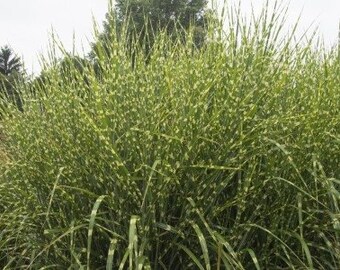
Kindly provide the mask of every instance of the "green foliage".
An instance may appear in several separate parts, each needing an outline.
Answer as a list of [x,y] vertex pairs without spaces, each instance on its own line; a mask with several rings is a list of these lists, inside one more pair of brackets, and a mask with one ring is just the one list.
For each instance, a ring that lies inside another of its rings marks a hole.
[[5,47],[0,48],[0,97],[4,102],[5,107],[7,102],[14,104],[22,111],[22,101],[20,97],[20,90],[17,85],[18,80],[23,80],[23,73],[21,59],[15,55],[12,49],[8,46],[3,46]]
[[3,145],[6,151],[6,160],[1,165],[0,196],[0,266],[4,269],[28,268],[35,269],[192,269],[340,269],[339,209],[340,91],[340,54],[337,48],[327,52],[321,48],[313,49],[312,45],[294,44],[291,37],[280,38],[280,10],[266,12],[249,27],[231,9],[228,13],[231,26],[226,33],[216,26],[208,31],[209,41],[198,50],[194,45],[193,30],[188,32],[185,39],[173,39],[164,32],[157,33],[154,49],[148,56],[139,43],[134,43],[135,62],[133,67],[123,36],[113,36],[108,55],[103,48],[109,44],[100,44],[96,57],[101,70],[100,79],[93,66],[87,64],[77,67],[79,62],[67,57],[67,72],[57,67],[48,69],[44,79],[23,87],[25,101],[23,114],[12,107],[3,108]]
[[[110,44],[114,38],[112,36],[118,36],[123,33],[123,37],[128,40],[126,45],[130,47],[130,54],[134,47],[133,43],[139,41],[143,46],[147,53],[152,49],[155,36],[159,31],[164,32],[171,36],[178,36],[182,30],[187,30],[192,27],[195,38],[195,46],[201,47],[206,37],[205,29],[205,25],[208,19],[208,14],[213,13],[206,10],[208,0],[174,0],[170,1],[166,0],[120,0],[116,2],[115,7],[110,9],[106,15],[106,19],[103,24],[104,30],[99,36],[98,42],[92,45],[92,50],[89,56],[94,59],[98,51],[99,42],[102,45],[106,43]],[[110,52],[109,45],[106,52]]]
[[[130,20],[139,33],[145,26],[146,17],[150,23],[150,27],[155,30],[166,29],[169,31],[174,31],[174,22],[178,21],[187,30],[191,24],[203,26],[203,19],[206,6],[208,1],[206,0],[174,0],[170,1],[160,0],[130,0],[118,0],[116,4],[116,9],[115,11],[118,22],[122,23],[127,20]],[[110,25],[106,24],[106,28],[110,28]]]
[[7,76],[14,72],[20,72],[22,67],[21,61],[19,57],[15,56],[12,49],[8,46],[5,46],[0,49],[0,73],[3,75]]

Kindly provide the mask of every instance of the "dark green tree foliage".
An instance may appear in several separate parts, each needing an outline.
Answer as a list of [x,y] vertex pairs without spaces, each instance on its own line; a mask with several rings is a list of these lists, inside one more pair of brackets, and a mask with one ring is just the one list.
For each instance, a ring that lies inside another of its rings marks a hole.
[[190,25],[203,26],[204,22],[204,16],[205,8],[207,4],[207,0],[143,0],[145,1],[137,0],[118,0],[116,6],[116,14],[118,22],[123,22],[129,18],[132,23],[131,27],[135,27],[137,32],[141,32],[145,26],[145,18],[147,18],[150,26],[154,31],[166,29],[171,33],[177,21],[185,29],[189,28]]
[[22,101],[20,97],[20,90],[16,86],[16,81],[23,79],[22,63],[20,57],[16,56],[12,49],[8,46],[5,46],[0,49],[0,90],[2,97],[16,104],[21,111],[22,109]]
[[90,54],[90,58],[94,59],[100,49],[104,49],[105,53],[110,53],[108,48],[98,48],[102,45],[111,41],[113,36],[118,37],[123,36],[127,42],[127,47],[130,47],[133,42],[139,42],[146,51],[147,54],[152,47],[155,34],[160,31],[164,31],[175,39],[182,30],[188,30],[191,26],[194,30],[195,45],[199,47],[203,44],[205,37],[204,24],[205,26],[207,0],[117,0],[114,8],[106,14],[106,21],[104,21],[104,31],[99,35],[98,42],[92,46],[92,50]]
[[5,76],[9,76],[10,75],[14,72],[18,72],[18,74],[21,70],[22,66],[20,58],[15,55],[12,49],[9,46],[5,46],[0,49],[0,73]]

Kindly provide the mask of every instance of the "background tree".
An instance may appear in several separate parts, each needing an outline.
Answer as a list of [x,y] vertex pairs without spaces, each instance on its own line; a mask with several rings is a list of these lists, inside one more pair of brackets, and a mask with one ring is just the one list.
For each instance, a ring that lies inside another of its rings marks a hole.
[[192,24],[196,26],[203,26],[204,22],[204,14],[208,0],[142,0],[118,0],[116,6],[116,14],[118,22],[122,22],[127,20],[127,15],[133,24],[131,26],[136,28],[137,32],[140,32],[145,26],[145,18],[148,17],[148,22],[153,30],[165,29],[169,32],[172,32],[176,22],[179,22],[182,27],[186,29]]
[[0,49],[0,73],[3,75],[8,76],[12,73],[15,72],[20,72],[21,68],[22,68],[21,59],[15,55],[13,51],[10,47],[6,45]]
[[[98,49],[98,43],[110,42],[112,35],[118,36],[127,25],[128,45],[136,40],[143,43],[144,47],[148,50],[152,47],[153,41],[153,34],[161,30],[166,32],[170,35],[178,34],[178,27],[186,31],[190,27],[194,28],[196,46],[200,47],[204,41],[205,37],[204,28],[207,3],[207,0],[117,0],[114,8],[106,14],[106,19],[103,24],[104,30],[99,36],[99,41],[92,46],[90,57],[94,58]],[[176,31],[176,26],[178,26]]]
[[0,88],[2,96],[13,102],[17,105],[20,110],[22,110],[22,101],[20,97],[20,90],[15,86],[17,81],[23,78],[23,73],[22,64],[21,60],[8,45],[0,48]]

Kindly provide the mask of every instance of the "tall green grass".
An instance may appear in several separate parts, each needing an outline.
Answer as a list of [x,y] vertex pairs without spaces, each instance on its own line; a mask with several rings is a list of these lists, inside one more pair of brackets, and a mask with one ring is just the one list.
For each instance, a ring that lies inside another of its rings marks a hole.
[[264,10],[261,16],[245,25],[237,11],[227,7],[226,12],[230,25],[227,32],[216,26],[211,26],[207,41],[201,49],[195,48],[191,32],[176,40],[160,32],[155,38],[153,50],[146,57],[141,44],[135,44],[133,66],[123,36],[113,36],[108,54],[105,46],[99,46],[96,60],[101,72],[84,62],[82,69],[68,55],[63,69],[53,66],[46,68],[44,80],[22,86],[24,113],[9,105],[3,108],[2,141],[6,156],[1,165],[0,192],[0,264],[2,269],[260,269],[340,269],[340,213],[339,209],[340,163],[340,45],[328,51],[310,42],[296,43],[294,37],[281,34],[283,13],[278,10]]

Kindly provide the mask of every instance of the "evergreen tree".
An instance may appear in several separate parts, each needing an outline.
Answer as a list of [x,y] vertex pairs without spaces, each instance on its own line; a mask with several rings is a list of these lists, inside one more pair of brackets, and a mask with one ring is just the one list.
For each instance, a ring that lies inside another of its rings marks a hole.
[[0,49],[0,73],[5,76],[9,76],[10,75],[14,72],[20,72],[22,67],[21,61],[20,58],[15,55],[12,49],[8,46],[5,46]]
[[0,91],[3,98],[7,98],[10,102],[12,102],[16,104],[21,111],[22,109],[22,101],[20,97],[20,90],[16,88],[16,81],[23,79],[23,75],[22,64],[21,59],[17,56],[16,56],[14,52],[10,47],[6,45],[0,49]]

